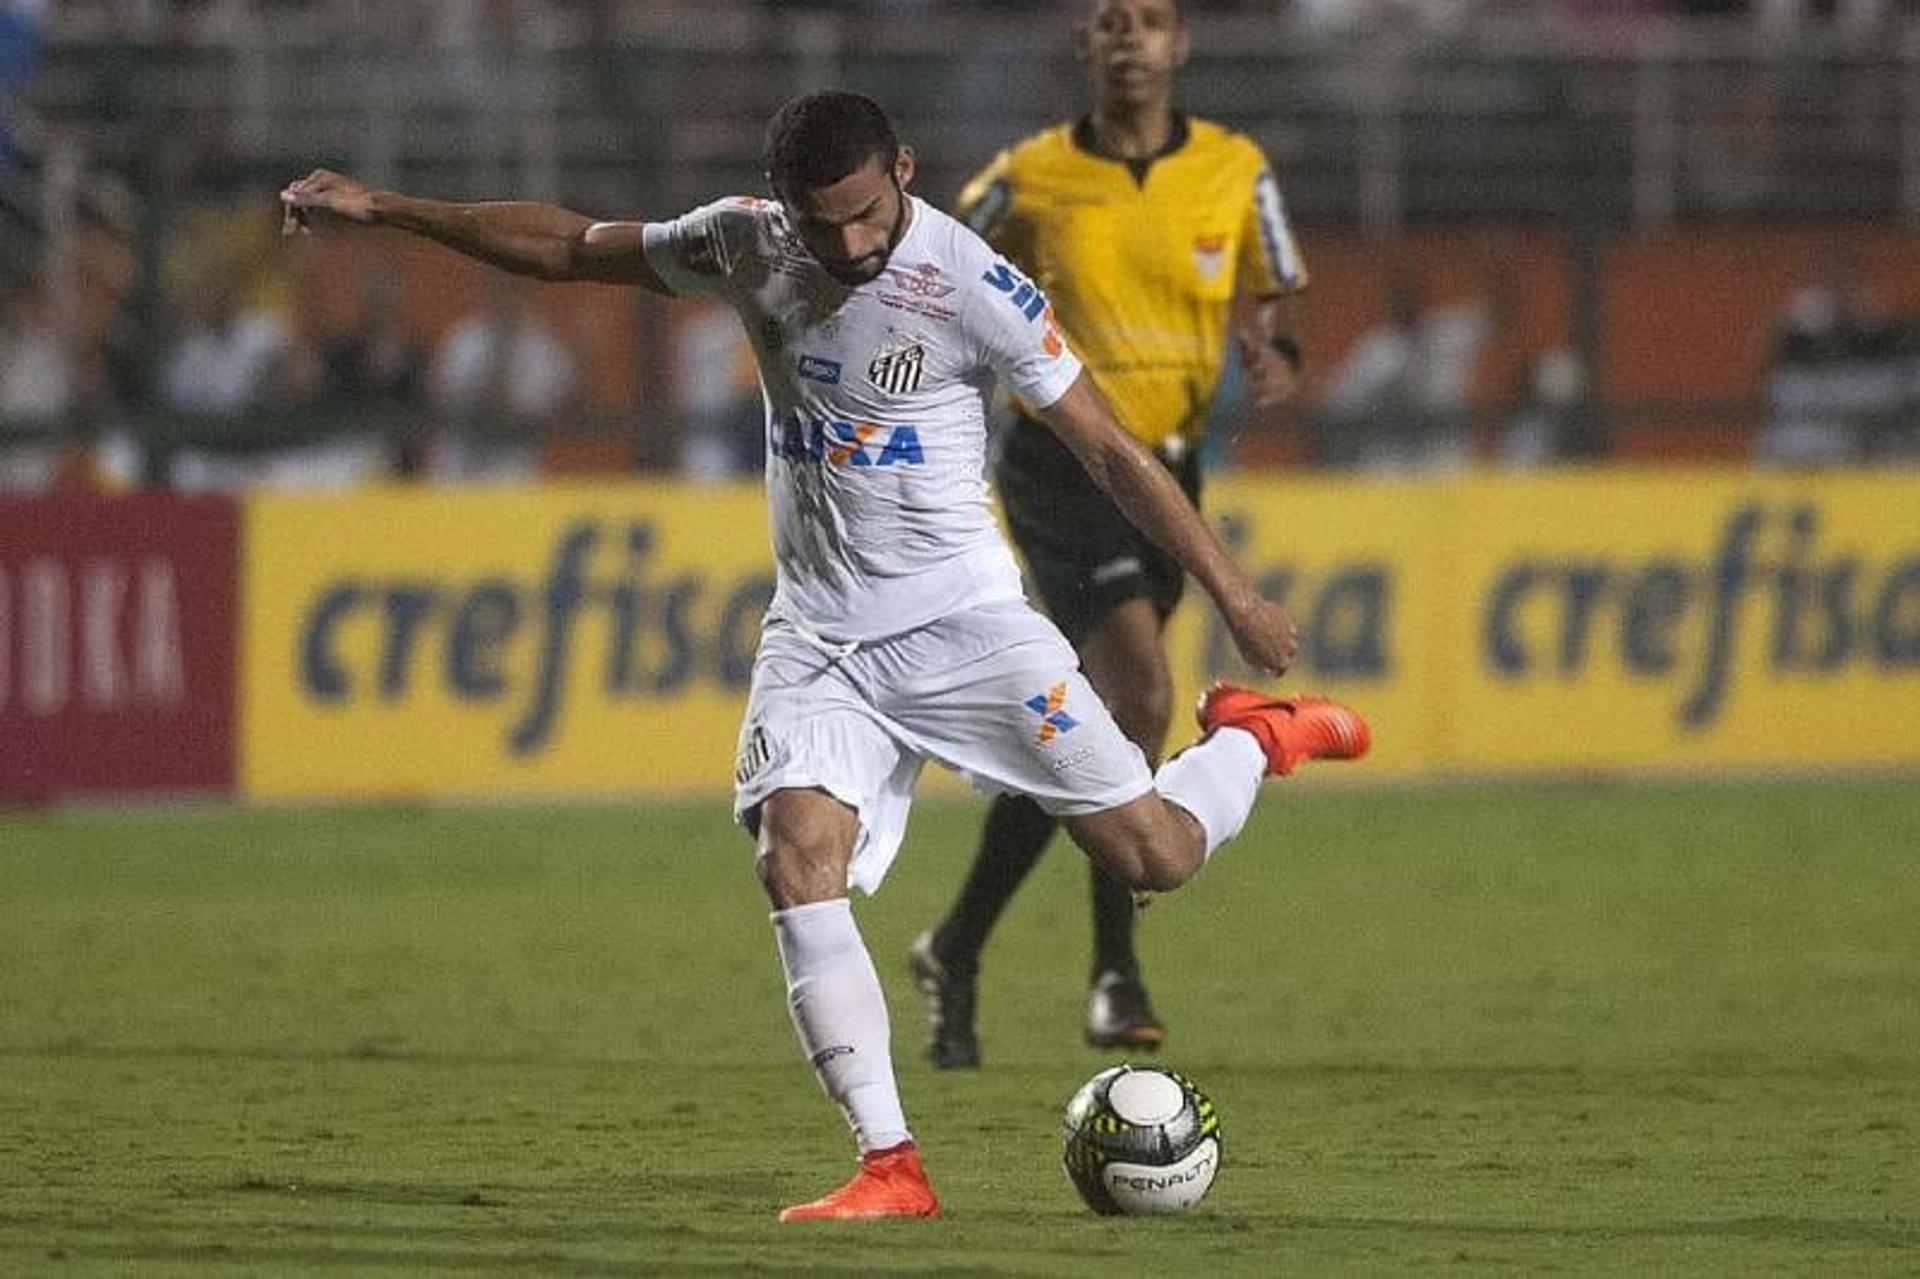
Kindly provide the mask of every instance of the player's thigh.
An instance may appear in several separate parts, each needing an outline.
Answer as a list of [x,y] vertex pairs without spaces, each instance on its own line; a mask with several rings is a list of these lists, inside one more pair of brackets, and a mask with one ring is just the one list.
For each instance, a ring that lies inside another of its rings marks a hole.
[[[852,814],[853,824],[836,896],[850,886],[873,892],[899,850],[920,761],[867,701],[849,664],[822,653],[778,624],[769,624],[756,659],[735,765],[735,817],[755,835],[764,879],[789,861],[811,864],[820,855],[795,843],[796,833],[813,837],[825,826],[810,799],[792,800],[788,793],[819,796]],[[767,839],[768,804],[777,796],[794,804],[806,823],[776,830],[774,843]]]
[[921,752],[958,770],[983,791],[1024,793],[1057,817],[1092,812],[1120,805],[1151,789],[1151,771],[1139,747],[1129,740],[1079,667],[1077,656],[1052,624],[1021,601],[968,610],[915,633],[888,654],[899,676],[884,710]]

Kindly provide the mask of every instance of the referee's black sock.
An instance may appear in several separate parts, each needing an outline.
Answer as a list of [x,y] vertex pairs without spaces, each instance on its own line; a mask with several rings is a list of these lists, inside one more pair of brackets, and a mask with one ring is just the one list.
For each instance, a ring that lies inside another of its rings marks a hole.
[[974,972],[987,937],[1005,908],[1044,851],[1058,823],[1029,798],[1002,794],[991,803],[978,850],[958,899],[946,919],[934,931],[933,952],[948,968],[963,972]]
[[1103,972],[1114,971],[1132,978],[1138,978],[1138,962],[1134,947],[1134,930],[1137,907],[1132,890],[1107,873],[1096,863],[1088,861],[1094,937],[1094,957],[1090,982],[1096,980]]

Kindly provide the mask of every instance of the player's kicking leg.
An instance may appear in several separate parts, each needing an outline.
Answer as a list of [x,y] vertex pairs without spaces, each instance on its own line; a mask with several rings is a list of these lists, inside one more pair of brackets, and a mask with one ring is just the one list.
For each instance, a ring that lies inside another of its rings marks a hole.
[[860,1169],[849,1182],[817,1200],[788,1207],[779,1214],[782,1221],[841,1220],[936,1216],[940,1209],[906,1124],[891,1061],[888,1013],[880,983],[853,917],[847,894],[848,872],[858,832],[858,813],[821,789],[786,788],[773,791],[756,807],[759,876],[775,909],[772,918],[787,983],[789,1006],[798,1038],[825,1091],[841,1107],[861,1153]]
[[1245,824],[1264,776],[1286,776],[1311,759],[1358,759],[1371,747],[1370,729],[1358,712],[1328,698],[1280,697],[1219,683],[1202,696],[1195,713],[1205,734],[1199,742],[1175,755],[1155,773],[1153,792],[1105,811],[1068,818],[1066,823],[1077,844],[1127,884],[1150,891],[1165,891],[1183,883]]
[[[979,964],[990,933],[1050,841],[1059,822],[1031,798],[1011,793],[998,796],[990,806],[975,856],[960,892],[944,918],[915,941],[909,953],[910,971],[927,1007],[927,1057],[939,1070],[974,1068],[981,1063],[975,1023]],[[1163,604],[1170,610],[1180,579],[1175,565],[1164,597],[1148,598],[1157,585],[1144,576],[1076,594],[1058,587],[1060,573],[1040,575],[1042,583],[1057,580],[1051,597],[1056,616],[1066,615],[1084,672],[1122,732],[1156,765],[1171,717],[1171,678],[1162,642]],[[1151,1051],[1165,1037],[1165,1028],[1153,1012],[1135,949],[1135,900],[1131,890],[1092,861],[1087,867],[1094,942],[1084,1034],[1094,1047]],[[1074,581],[1082,581],[1097,565],[1073,561]],[[1059,564],[1060,547],[1048,544],[1038,550]],[[1143,593],[1121,597],[1129,588]]]

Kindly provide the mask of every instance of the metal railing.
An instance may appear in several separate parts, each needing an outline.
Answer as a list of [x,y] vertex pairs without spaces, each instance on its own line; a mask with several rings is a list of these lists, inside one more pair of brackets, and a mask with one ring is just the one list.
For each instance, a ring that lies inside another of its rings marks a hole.
[[[48,118],[86,129],[106,156],[191,139],[223,148],[235,166],[281,171],[324,156],[384,180],[464,195],[510,191],[636,211],[668,210],[722,191],[757,188],[760,125],[780,99],[809,87],[842,83],[880,96],[922,148],[927,192],[942,199],[1007,139],[1076,110],[1081,93],[1064,22],[1058,15],[889,17],[799,10],[716,9],[710,22],[643,24],[633,31],[595,32],[569,9],[533,6],[539,21],[431,41],[405,22],[406,10],[359,3],[281,8],[229,1],[224,20],[179,43],[66,32],[36,95]],[[1758,22],[1648,22],[1617,30],[1533,24],[1477,26],[1454,32],[1321,36],[1284,19],[1195,17],[1195,51],[1183,85],[1188,106],[1251,132],[1281,167],[1294,211],[1303,221],[1380,229],[1464,218],[1594,220],[1613,226],[1723,213],[1899,215],[1920,220],[1920,22],[1888,22],[1866,39],[1845,28],[1778,33]]]

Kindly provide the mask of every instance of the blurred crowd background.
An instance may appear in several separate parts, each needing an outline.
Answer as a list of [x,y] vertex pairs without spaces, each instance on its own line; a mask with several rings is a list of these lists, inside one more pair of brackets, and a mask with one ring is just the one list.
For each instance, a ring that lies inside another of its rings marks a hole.
[[[757,191],[762,122],[791,93],[838,84],[878,96],[921,152],[920,194],[943,205],[1001,145],[1081,107],[1064,0],[444,0],[433,5],[346,0],[0,0],[0,490],[305,487],[655,472],[713,480],[758,472],[762,447],[752,363],[729,313],[622,289],[526,286],[390,233],[281,239],[275,192],[319,164],[422,195],[553,199],[597,216],[666,217],[720,194]],[[1307,392],[1292,406],[1255,414],[1229,383],[1210,447],[1218,466],[1404,471],[1628,461],[1834,467],[1920,462],[1920,3],[1908,0],[1188,0],[1196,40],[1183,105],[1251,133],[1272,157],[1315,280],[1306,304]]]

